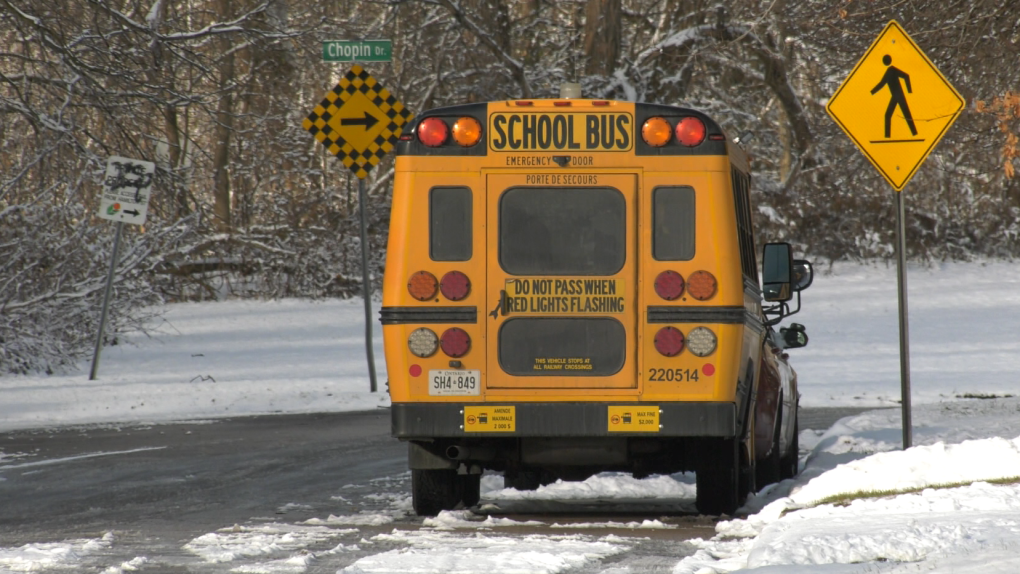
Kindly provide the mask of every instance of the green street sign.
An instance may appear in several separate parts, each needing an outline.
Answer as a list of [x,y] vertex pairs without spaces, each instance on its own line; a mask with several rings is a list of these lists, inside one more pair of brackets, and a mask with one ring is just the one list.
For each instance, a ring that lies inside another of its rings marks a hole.
[[359,41],[341,40],[323,41],[322,48],[322,57],[324,62],[392,62],[392,40],[363,40]]

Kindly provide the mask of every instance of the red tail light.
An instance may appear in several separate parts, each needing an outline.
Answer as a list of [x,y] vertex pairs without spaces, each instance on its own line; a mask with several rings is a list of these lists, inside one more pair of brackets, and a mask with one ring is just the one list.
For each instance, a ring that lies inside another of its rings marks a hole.
[[470,350],[471,340],[467,332],[459,328],[450,328],[445,331],[440,338],[440,346],[444,353],[453,358],[458,358],[463,356]]
[[679,273],[672,271],[664,271],[658,275],[654,283],[654,289],[659,296],[666,300],[672,301],[678,299],[683,293],[685,283],[683,278]]
[[685,146],[692,147],[699,145],[703,142],[706,136],[706,126],[701,120],[695,117],[685,117],[680,120],[675,129],[676,138],[678,142]]
[[678,355],[684,349],[684,337],[682,333],[674,327],[664,327],[657,332],[655,336],[654,343],[656,350],[665,356],[670,357]]
[[449,136],[449,129],[443,119],[434,117],[424,119],[418,126],[417,131],[419,140],[424,144],[430,147],[437,147],[443,145],[447,140]]
[[452,271],[445,274],[440,282],[439,287],[444,297],[452,301],[459,301],[465,298],[470,292],[471,283],[469,279],[464,273],[457,271]]

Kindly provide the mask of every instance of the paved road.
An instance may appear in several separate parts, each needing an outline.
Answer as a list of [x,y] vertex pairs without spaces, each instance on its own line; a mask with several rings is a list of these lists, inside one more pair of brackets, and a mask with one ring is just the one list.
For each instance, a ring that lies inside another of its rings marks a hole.
[[[96,426],[71,429],[25,431],[0,434],[0,453],[7,454],[0,466],[0,549],[35,543],[98,537],[113,531],[117,543],[85,560],[96,571],[141,556],[149,557],[143,573],[225,572],[181,548],[198,536],[237,524],[285,522],[297,525],[307,520],[392,506],[393,500],[406,497],[410,487],[406,464],[406,446],[389,436],[389,410],[381,409],[371,412],[253,417],[202,423],[141,426]],[[711,520],[653,504],[642,507],[592,506],[547,503],[513,509],[516,521],[555,513],[557,522],[619,521],[670,515],[678,530],[662,532],[669,540],[653,535],[620,562],[649,569],[658,559],[663,567],[674,563],[688,550],[676,544],[677,538],[712,536],[714,524]],[[864,409],[802,409],[801,428],[827,428],[837,419]],[[418,529],[421,519],[405,517],[391,524],[358,526],[361,538],[396,529]],[[360,556],[357,552],[317,562],[308,572],[335,572]],[[322,543],[332,549],[336,540]]]

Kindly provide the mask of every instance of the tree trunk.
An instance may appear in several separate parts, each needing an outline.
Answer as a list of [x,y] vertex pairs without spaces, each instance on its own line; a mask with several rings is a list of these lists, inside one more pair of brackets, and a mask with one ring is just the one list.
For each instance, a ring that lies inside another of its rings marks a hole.
[[[219,98],[216,115],[215,144],[213,156],[214,186],[214,218],[216,226],[224,232],[231,228],[231,194],[229,164],[230,160],[230,139],[233,128],[233,103],[234,57],[230,41],[224,34],[218,42],[221,56],[219,67]],[[219,21],[228,21],[231,17],[231,0],[217,0],[216,5]]]
[[588,0],[586,7],[585,38],[585,53],[587,57],[585,72],[589,75],[609,75],[614,71],[620,54],[621,44],[621,0]]

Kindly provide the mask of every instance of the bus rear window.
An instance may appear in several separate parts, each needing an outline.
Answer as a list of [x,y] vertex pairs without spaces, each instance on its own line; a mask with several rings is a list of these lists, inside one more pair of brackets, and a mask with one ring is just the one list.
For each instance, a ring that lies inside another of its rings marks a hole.
[[437,187],[430,190],[429,215],[430,257],[434,261],[468,261],[472,255],[472,194],[470,189],[465,187]]
[[618,189],[602,187],[582,188],[552,188],[522,187],[509,189],[501,196],[499,208],[499,258],[502,268],[512,275],[610,275],[620,272],[625,262],[626,234],[626,200]]
[[687,186],[681,187],[658,187],[653,190],[653,256],[656,260],[667,261],[687,261],[693,259],[695,252],[695,196],[694,189]]

